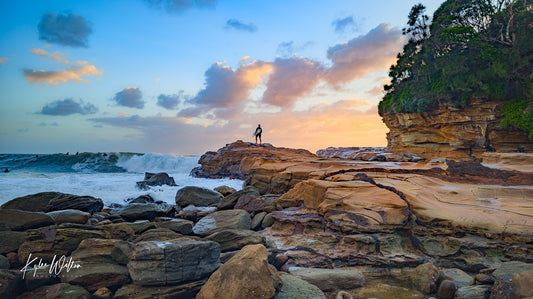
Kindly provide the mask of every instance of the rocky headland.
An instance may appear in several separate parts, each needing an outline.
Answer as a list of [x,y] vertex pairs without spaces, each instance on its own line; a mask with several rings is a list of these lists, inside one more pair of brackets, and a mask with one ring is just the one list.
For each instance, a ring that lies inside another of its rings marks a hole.
[[[246,179],[241,191],[222,186],[213,190],[196,187],[184,187],[177,191],[175,204],[154,201],[149,195],[136,198],[121,206],[105,207],[99,198],[50,192],[34,194],[11,200],[0,207],[0,298],[431,298],[526,298],[532,296],[533,272],[533,175],[530,155],[521,153],[485,153],[483,163],[442,159],[427,162],[419,155],[385,149],[354,148],[348,149],[330,148],[315,155],[307,151],[281,148],[236,141],[215,152],[209,152],[200,158],[201,167],[192,173],[207,178],[231,177]],[[148,174],[139,187],[174,183],[167,175]]]

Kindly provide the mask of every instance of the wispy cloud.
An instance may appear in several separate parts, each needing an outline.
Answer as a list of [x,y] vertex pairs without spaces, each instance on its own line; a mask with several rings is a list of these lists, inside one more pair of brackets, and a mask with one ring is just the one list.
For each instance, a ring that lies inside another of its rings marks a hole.
[[54,102],[48,104],[43,107],[39,113],[39,114],[59,116],[66,116],[74,114],[80,114],[84,115],[89,114],[94,114],[98,112],[98,108],[90,103],[85,103],[81,100],[77,102],[71,98],[67,98],[63,100],[58,100]]
[[351,31],[355,31],[356,29],[356,24],[354,19],[353,16],[347,16],[349,17],[341,18],[337,19],[332,22],[332,25],[337,33],[341,33],[345,32],[349,30]]
[[142,99],[142,93],[140,89],[136,87],[127,87],[121,91],[116,93],[113,99],[118,105],[127,107],[140,109],[144,108],[145,103]]
[[84,66],[71,67],[58,71],[51,71],[28,69],[23,69],[23,74],[30,84],[36,83],[54,85],[71,81],[78,83],[86,83],[90,81],[82,78],[88,76],[93,76],[97,75],[100,76],[103,74],[103,70],[98,70],[95,66],[91,65],[82,65]]
[[236,19],[228,19],[226,23],[225,28],[228,29],[235,29],[235,30],[251,32],[252,33],[257,31],[258,30],[257,26],[252,23],[247,24],[240,21]]
[[150,7],[152,8],[165,10],[168,13],[182,13],[188,10],[195,8],[203,9],[207,9],[216,7],[218,0],[145,0],[144,2]]
[[308,42],[301,44],[297,44],[293,41],[288,41],[290,42],[283,42],[278,45],[277,52],[281,57],[289,57],[295,55],[297,52],[305,50],[313,44],[312,42]]
[[54,12],[50,12],[42,16],[41,20],[38,25],[39,39],[48,42],[66,46],[88,48],[88,38],[92,31],[88,22],[84,17],[75,14],[59,15]]
[[30,52],[36,55],[40,56],[44,58],[52,59],[57,62],[69,64],[69,61],[63,58],[64,54],[63,54],[59,52],[58,51],[53,54],[51,54],[46,51],[42,49],[33,48],[29,50],[31,51]]

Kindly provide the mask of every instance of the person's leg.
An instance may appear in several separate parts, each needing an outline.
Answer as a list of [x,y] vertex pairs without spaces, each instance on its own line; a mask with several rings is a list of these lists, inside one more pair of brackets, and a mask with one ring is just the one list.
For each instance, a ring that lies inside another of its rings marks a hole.
[[260,146],[262,143],[261,135],[259,135]]

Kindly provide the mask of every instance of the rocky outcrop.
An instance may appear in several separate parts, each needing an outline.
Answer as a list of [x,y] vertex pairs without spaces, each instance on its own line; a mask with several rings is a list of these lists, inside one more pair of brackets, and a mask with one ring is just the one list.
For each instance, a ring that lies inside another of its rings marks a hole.
[[213,178],[229,178],[244,179],[248,172],[255,162],[255,158],[276,159],[298,159],[315,157],[315,155],[306,150],[300,149],[279,148],[268,144],[259,145],[239,140],[229,144],[215,152],[210,151],[201,156],[198,163],[202,165],[192,170],[191,174],[196,177]]
[[441,105],[437,109],[423,113],[382,113],[383,121],[390,130],[387,136],[389,148],[393,150],[411,152],[428,159],[442,157],[466,160],[474,158],[481,158],[483,152],[491,151],[502,152],[513,152],[518,151],[533,152],[533,143],[524,132],[504,130],[499,127],[501,119],[499,113],[502,103],[497,101],[491,101],[473,98],[465,108],[457,108]]
[[149,189],[149,187],[154,186],[160,186],[165,185],[176,186],[174,179],[171,177],[166,173],[152,173],[146,172],[145,175],[144,180],[136,183],[138,188],[145,190]]
[[103,202],[101,199],[90,196],[80,196],[55,192],[44,192],[16,198],[7,202],[0,207],[2,209],[14,209],[38,212],[48,212],[60,210],[71,209],[79,210],[90,213],[98,212],[102,210],[103,206]]

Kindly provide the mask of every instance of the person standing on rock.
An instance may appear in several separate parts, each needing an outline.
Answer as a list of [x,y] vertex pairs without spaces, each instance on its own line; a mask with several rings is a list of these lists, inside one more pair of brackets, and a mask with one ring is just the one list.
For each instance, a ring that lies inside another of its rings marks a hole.
[[259,137],[259,143],[261,146],[262,141],[261,139],[262,129],[260,124],[258,124],[258,126],[255,131],[253,135],[254,137],[255,135],[255,142],[257,145],[257,141]]

